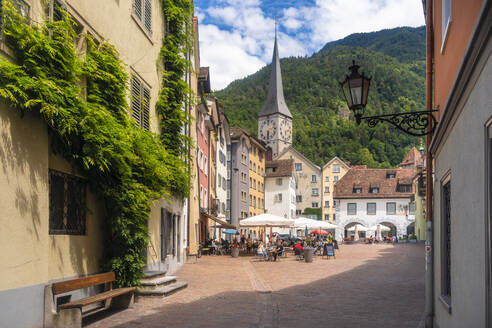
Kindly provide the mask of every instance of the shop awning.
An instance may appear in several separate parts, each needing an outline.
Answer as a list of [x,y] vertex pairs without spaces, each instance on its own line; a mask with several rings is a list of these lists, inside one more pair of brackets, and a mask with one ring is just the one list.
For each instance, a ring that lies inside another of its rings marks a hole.
[[208,218],[220,224],[221,226],[221,228],[236,229],[236,226],[232,225],[233,224],[227,223],[227,222],[216,217],[207,213],[203,213],[201,214]]

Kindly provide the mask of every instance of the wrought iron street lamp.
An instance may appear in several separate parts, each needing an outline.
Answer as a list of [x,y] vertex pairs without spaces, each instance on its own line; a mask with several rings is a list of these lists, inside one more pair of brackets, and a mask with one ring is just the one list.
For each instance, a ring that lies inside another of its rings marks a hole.
[[364,117],[364,112],[367,101],[371,79],[363,74],[358,73],[360,66],[353,61],[349,69],[351,72],[344,81],[340,83],[344,96],[348,105],[349,109],[353,111],[358,126],[363,119],[367,122],[369,127],[374,127],[380,122],[384,121],[394,125],[398,129],[408,134],[416,136],[422,136],[433,133],[437,123],[435,118],[432,113],[437,110],[428,111],[406,112],[374,116],[368,116]]

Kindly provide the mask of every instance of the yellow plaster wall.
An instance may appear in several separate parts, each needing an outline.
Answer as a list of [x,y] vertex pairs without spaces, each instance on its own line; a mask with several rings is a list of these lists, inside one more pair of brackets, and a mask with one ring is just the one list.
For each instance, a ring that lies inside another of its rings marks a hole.
[[[250,216],[258,215],[264,213],[264,202],[265,198],[264,187],[265,161],[265,149],[254,142],[251,142],[250,152],[249,157],[250,162],[249,169],[249,175],[252,181],[256,181],[256,190],[251,183],[249,186],[249,193],[252,197],[256,197],[256,208],[252,205],[255,203],[251,203],[249,207]],[[264,155],[261,161],[257,151],[261,151]],[[259,198],[263,201],[260,207],[259,205]],[[263,185],[263,189],[260,190],[259,185]],[[254,167],[257,167],[255,172]],[[260,173],[263,171],[263,174]]]
[[[328,221],[333,223],[337,222],[333,220],[333,214],[336,214],[336,209],[333,205],[333,195],[335,184],[334,177],[337,176],[339,180],[347,173],[348,169],[342,161],[336,158],[324,166],[322,170],[322,188],[321,192],[322,196],[322,207],[323,205],[322,214],[322,219],[324,220],[326,214],[328,214],[330,218]],[[338,164],[340,167],[340,173],[333,173],[333,165]],[[327,185],[329,188],[329,192],[325,194],[325,188]],[[329,207],[325,207],[325,201],[329,201]],[[326,182],[326,177],[328,177],[330,181]]]
[[[160,88],[160,81],[162,70],[162,65],[158,60],[164,34],[164,21],[159,1],[153,1],[152,14],[152,35],[148,36],[132,16],[132,1],[110,1],[88,0],[66,0],[70,12],[76,13],[83,18],[83,23],[92,29],[102,38],[115,46],[120,54],[120,58],[127,66],[128,73],[138,75],[150,88],[151,97],[150,104],[150,129],[155,132],[159,132],[158,119],[154,109]],[[111,13],[111,19],[108,21],[108,13]]]
[[47,265],[48,259],[48,138],[46,126],[38,116],[27,113],[22,119],[17,110],[9,108],[4,104],[0,102],[0,251],[0,290],[15,288],[42,283],[47,280],[48,272]]
[[[190,162],[191,187],[189,199],[189,208],[190,210],[188,219],[187,250],[187,254],[197,254],[199,246],[199,239],[197,231],[199,222],[199,212],[198,177],[198,170],[196,160],[197,136],[196,128],[196,121],[197,113],[196,106],[193,106],[192,112],[192,120],[190,126],[190,137],[192,141],[191,143],[193,147],[191,151]],[[200,100],[198,97],[198,87],[197,74],[200,65],[199,60],[198,26],[198,22],[194,22],[193,26],[195,37],[192,58],[191,63],[192,61],[193,70],[190,77],[190,84],[192,91],[195,96],[195,101],[197,104]]]

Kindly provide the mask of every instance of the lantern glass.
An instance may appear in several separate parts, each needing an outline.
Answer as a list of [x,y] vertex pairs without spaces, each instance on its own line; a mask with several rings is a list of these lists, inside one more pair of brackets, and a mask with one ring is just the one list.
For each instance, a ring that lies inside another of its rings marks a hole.
[[363,80],[361,76],[356,78],[352,78],[349,80],[350,90],[352,101],[353,107],[357,107],[362,105],[362,84]]
[[363,89],[362,104],[364,107],[367,103],[368,95],[370,84],[370,78],[369,78],[362,76],[363,80]]
[[347,76],[347,78],[342,84],[342,89],[349,108],[352,108],[353,105],[352,98],[349,85],[349,79]]

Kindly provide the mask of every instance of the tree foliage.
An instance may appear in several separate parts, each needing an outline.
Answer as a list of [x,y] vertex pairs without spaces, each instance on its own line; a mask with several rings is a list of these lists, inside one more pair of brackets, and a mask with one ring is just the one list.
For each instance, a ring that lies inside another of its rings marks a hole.
[[[411,146],[418,145],[420,140],[405,134],[388,124],[384,123],[370,129],[363,123],[358,127],[352,117],[347,121],[339,113],[339,109],[346,107],[338,82],[344,79],[352,60],[356,60],[364,72],[372,78],[366,115],[373,115],[423,109],[425,104],[425,62],[422,57],[422,52],[425,48],[425,36],[421,28],[399,28],[375,33],[354,35],[327,45],[319,52],[310,57],[293,57],[281,59],[281,64],[285,97],[293,117],[294,127],[293,143],[294,147],[318,165],[323,165],[336,155],[352,164],[366,164],[370,167],[386,167],[398,165],[404,157]],[[234,81],[225,89],[215,93],[220,101],[224,103],[227,115],[233,125],[238,125],[256,134],[257,128],[257,116],[266,98],[270,68],[266,66],[256,73],[243,79]],[[392,49],[392,43],[397,43],[400,50]]]
[[[180,145],[181,140],[178,133],[166,141],[161,136],[137,127],[128,114],[127,94],[128,76],[115,48],[106,42],[97,45],[87,36],[88,48],[85,60],[79,58],[74,45],[75,35],[69,15],[65,13],[63,20],[30,26],[9,1],[5,1],[2,9],[3,29],[6,44],[14,53],[15,63],[0,58],[0,96],[13,108],[22,112],[38,113],[48,126],[53,149],[87,176],[92,191],[102,199],[106,209],[104,224],[105,241],[103,269],[115,271],[118,286],[136,286],[143,274],[144,252],[148,244],[148,222],[152,201],[172,194],[181,197],[187,196],[189,188],[189,177],[185,159],[170,144]],[[85,81],[87,97],[84,96],[83,81]]]

